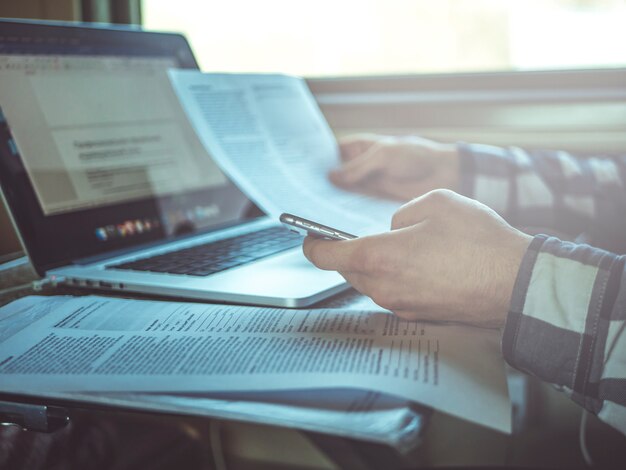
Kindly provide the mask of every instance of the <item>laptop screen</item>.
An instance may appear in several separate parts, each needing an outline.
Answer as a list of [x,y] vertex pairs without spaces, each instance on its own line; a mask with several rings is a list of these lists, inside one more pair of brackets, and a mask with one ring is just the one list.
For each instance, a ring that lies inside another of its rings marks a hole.
[[31,257],[41,271],[79,259],[235,223],[243,219],[251,204],[230,182],[214,163],[197,138],[169,83],[167,70],[176,67],[194,67],[195,63],[184,39],[177,35],[120,30],[46,26],[45,32],[38,25],[10,23],[23,33],[11,37],[0,35],[0,170],[5,195]]

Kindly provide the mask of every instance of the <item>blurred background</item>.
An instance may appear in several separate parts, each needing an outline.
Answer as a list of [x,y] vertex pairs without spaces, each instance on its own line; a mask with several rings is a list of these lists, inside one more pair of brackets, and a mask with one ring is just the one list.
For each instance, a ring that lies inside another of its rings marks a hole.
[[[133,27],[180,32],[187,36],[202,70],[232,72],[274,72],[303,75],[334,132],[339,136],[356,132],[372,132],[401,135],[414,134],[449,142],[462,141],[568,150],[581,156],[626,154],[626,0],[252,0],[22,0],[0,2],[0,17],[124,24]],[[4,209],[0,203],[0,255],[14,256],[20,248]]]
[[190,39],[202,68],[207,71],[268,72],[278,71],[310,77],[409,74],[419,73],[610,67],[626,65],[626,2],[621,0],[318,0],[311,2],[288,0],[232,0],[220,2],[189,0],[143,0],[141,6],[143,26],[153,29],[183,32]]

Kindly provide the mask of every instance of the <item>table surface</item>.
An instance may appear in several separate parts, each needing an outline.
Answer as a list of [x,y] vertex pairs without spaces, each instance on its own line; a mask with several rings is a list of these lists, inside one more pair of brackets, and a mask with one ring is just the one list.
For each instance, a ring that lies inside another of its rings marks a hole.
[[[519,403],[516,430],[511,437],[435,412],[430,421],[416,462],[429,465],[523,465],[533,467],[547,466],[568,468],[585,466],[578,444],[578,427],[581,411],[563,395],[537,380],[519,374],[521,388],[516,392],[524,395]],[[290,438],[275,439],[276,434],[295,431],[243,423],[223,422],[224,432],[237,449],[230,449],[231,453],[244,456],[244,460],[257,460],[271,465],[271,459],[282,453],[280,442]],[[23,296],[32,294],[49,295],[83,295],[91,292],[81,289],[61,287],[54,288],[48,287],[36,292],[31,284],[39,278],[25,258],[0,265],[0,306]],[[609,458],[612,464],[619,458],[626,463],[626,448],[623,444],[623,437],[592,416],[589,429],[591,449],[600,460]],[[329,443],[319,436],[310,436],[302,442],[315,443],[314,447],[323,454],[313,466],[320,468],[337,468],[337,461],[345,457],[342,453],[338,460],[332,454],[337,452],[337,441]],[[360,295],[352,290],[329,299],[324,305],[338,307],[358,300]],[[300,442],[302,456],[306,455],[310,464],[310,450]],[[375,455],[369,459],[370,468],[375,468]],[[356,444],[352,442],[349,449],[354,453]],[[298,440],[291,436],[296,450]]]

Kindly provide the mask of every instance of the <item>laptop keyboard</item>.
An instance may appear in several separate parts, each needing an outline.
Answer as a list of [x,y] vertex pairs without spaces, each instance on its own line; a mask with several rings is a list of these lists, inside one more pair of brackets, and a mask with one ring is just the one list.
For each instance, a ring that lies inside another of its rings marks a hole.
[[302,243],[302,236],[281,227],[273,227],[217,241],[134,261],[108,266],[117,269],[198,276],[205,276],[257,260],[296,247]]

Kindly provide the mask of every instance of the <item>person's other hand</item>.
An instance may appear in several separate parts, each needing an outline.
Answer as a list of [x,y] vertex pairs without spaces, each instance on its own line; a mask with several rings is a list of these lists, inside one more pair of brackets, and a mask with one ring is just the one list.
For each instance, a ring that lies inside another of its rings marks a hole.
[[337,271],[360,292],[372,298],[376,303],[403,318],[411,320],[454,321],[486,326],[502,326],[507,313],[513,288],[522,258],[532,238],[508,225],[501,217],[485,205],[447,190],[436,190],[418,198],[400,208],[393,217],[392,232],[346,241],[330,241],[306,237],[303,249],[306,257],[319,268]]
[[372,134],[361,134],[341,139],[339,143],[342,161],[342,165],[329,173],[330,180],[339,187],[376,196],[406,201],[435,189],[444,188],[454,190],[458,188],[459,174],[459,157],[455,145],[441,143],[418,137],[402,137],[380,136]]

